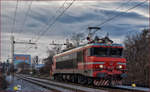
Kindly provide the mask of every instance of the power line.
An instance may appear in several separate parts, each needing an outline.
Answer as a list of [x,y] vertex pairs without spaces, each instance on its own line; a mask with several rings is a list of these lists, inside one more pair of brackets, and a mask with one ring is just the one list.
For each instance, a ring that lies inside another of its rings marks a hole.
[[[39,39],[44,35],[45,35],[46,32],[51,28],[52,28],[52,27],[63,14],[72,6],[75,0],[73,0],[71,4],[66,8],[65,9],[61,14],[57,16],[53,22],[42,32],[41,36],[39,35],[37,39],[36,38],[35,43],[38,42]],[[29,48],[25,51],[26,53],[29,49],[33,48],[31,47]],[[50,31],[52,31],[51,29]]]
[[[64,0],[66,1],[62,4],[63,5],[59,7],[56,11],[57,12],[64,6],[67,0]],[[32,48],[32,46],[30,47],[26,50],[24,51],[26,52],[30,49]],[[34,35],[31,39],[31,41],[34,39]],[[50,18],[49,16],[48,21],[50,21],[51,17]],[[40,29],[43,30],[41,29],[46,28],[44,26]],[[47,26],[49,23],[46,25]],[[40,33],[39,32],[39,34],[40,34]]]
[[[56,14],[64,6],[67,0],[65,0],[65,2],[56,10]],[[45,28],[49,25],[49,23],[48,24],[46,24],[46,26],[43,26],[41,29],[42,30]],[[34,39],[34,36],[31,38],[31,42]],[[42,31],[41,32],[39,32],[39,34],[37,34],[37,35],[40,35],[42,33]],[[48,18],[48,21],[50,21],[51,17]],[[35,34],[36,35],[36,34]],[[36,37],[35,38],[36,38]]]
[[[128,3],[132,1],[133,0],[128,0],[127,2],[123,3],[114,9],[114,11],[119,9],[123,7],[128,4]],[[80,33],[83,33],[88,30],[85,30]]]
[[125,3],[122,3],[120,6],[115,9],[116,10],[120,9],[122,7],[132,1],[133,0],[129,0]]
[[69,9],[74,2],[76,0],[73,0],[73,2],[60,14],[51,24],[51,25],[46,28],[45,31],[42,32],[41,36],[39,35],[35,42],[36,42],[49,30],[57,21],[65,12],[66,11]]
[[[98,25],[95,26],[101,26],[102,28],[101,24],[102,25],[114,19],[115,18],[121,16],[119,15],[124,15],[122,14],[118,14],[114,16],[112,16],[112,17],[105,20],[101,23]],[[147,1],[149,0],[146,0],[142,2],[124,11],[125,12],[127,12],[143,4]],[[130,0],[128,1],[127,2],[122,4],[118,7],[114,10],[117,10],[121,8],[121,7],[127,4],[131,1],[133,0]],[[84,33],[86,30],[83,31],[83,32]]]
[[[95,26],[101,26],[102,28],[101,24],[102,25],[116,18],[116,17],[120,17],[118,16],[123,15],[122,13],[120,14],[116,14],[118,15],[113,16],[110,18]],[[143,4],[147,1],[149,0],[146,0],[142,2],[126,10],[123,12],[128,12],[133,9]]]
[[22,33],[26,23],[26,21],[28,18],[29,12],[30,12],[33,1],[30,1],[30,2],[27,12],[25,13],[25,17],[23,21],[23,25],[19,32],[20,35]]
[[[39,35],[35,41],[36,42],[47,32],[51,27],[52,29],[52,27],[63,14],[71,7],[75,0],[73,0],[71,4],[66,8],[65,9],[61,14],[57,16],[53,22],[43,31],[41,35]],[[50,29],[50,31],[51,31],[51,30]]]
[[12,35],[15,29],[16,21],[16,14],[18,9],[18,5],[19,1],[17,0],[16,4],[14,17],[13,22],[13,27],[11,31],[11,33]]
[[[23,23],[23,25],[25,25],[26,21],[28,17],[29,12],[31,9],[31,7],[33,3],[33,1],[31,1],[28,9],[25,16]],[[62,7],[64,6],[67,0],[65,0],[65,2],[63,4],[56,12]],[[20,33],[19,34],[23,32],[23,30],[24,26],[23,26],[21,30],[19,31]],[[50,16],[48,20],[49,22],[50,20]],[[29,47],[29,49],[31,48],[33,47]],[[41,27],[41,29],[42,29],[42,28]],[[34,37],[34,36],[33,35],[33,37]],[[33,38],[32,37],[32,39],[33,39]],[[32,40],[31,39],[31,41],[32,41]]]
[[61,7],[59,7],[57,11],[55,12],[57,12],[62,8],[63,8],[65,4],[67,1],[68,0],[65,0]]
[[[100,26],[108,22],[121,15],[123,14],[118,14],[106,20],[98,25],[96,26]],[[144,1],[143,2],[136,5],[130,8],[123,12],[128,12],[133,9],[143,4],[147,1],[149,0],[146,0]],[[37,40],[34,42],[36,42],[40,39],[40,35]],[[44,31],[42,35],[44,35],[44,32],[45,34],[47,30],[45,31]],[[49,26],[48,29],[52,27],[50,26]],[[28,51],[30,49],[25,50]],[[54,21],[54,23],[55,23],[55,22]]]
[[[23,30],[25,26],[28,16],[29,12],[31,9],[31,8],[33,1],[30,1],[30,3],[26,13],[25,14],[25,18],[23,20],[23,24],[21,28],[18,33],[19,34],[20,34],[25,30]],[[16,39],[19,40],[21,39]]]

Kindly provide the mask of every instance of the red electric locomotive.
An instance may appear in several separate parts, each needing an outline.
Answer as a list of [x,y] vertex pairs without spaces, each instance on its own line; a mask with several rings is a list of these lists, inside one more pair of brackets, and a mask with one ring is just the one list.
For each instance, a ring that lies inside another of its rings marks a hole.
[[52,69],[50,72],[51,77],[55,79],[56,80],[62,80],[74,82],[84,84],[93,84],[97,86],[105,86],[116,85],[121,84],[121,80],[125,77],[126,77],[126,59],[122,57],[123,47],[121,44],[112,44],[100,43],[96,42],[98,43],[90,43],[86,45],[75,48],[61,53],[54,56],[53,58],[53,62]]

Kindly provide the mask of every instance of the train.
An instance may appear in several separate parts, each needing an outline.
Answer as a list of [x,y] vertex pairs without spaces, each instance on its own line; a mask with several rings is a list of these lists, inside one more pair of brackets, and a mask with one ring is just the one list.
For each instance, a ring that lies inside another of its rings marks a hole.
[[57,54],[53,57],[53,61],[52,68],[50,71],[50,77],[55,80],[64,81],[68,81],[85,85],[85,84],[99,86],[109,86],[120,85],[122,84],[122,80],[127,77],[126,60],[123,56],[123,44],[109,43],[93,42],[82,46],[77,47],[61,53]]

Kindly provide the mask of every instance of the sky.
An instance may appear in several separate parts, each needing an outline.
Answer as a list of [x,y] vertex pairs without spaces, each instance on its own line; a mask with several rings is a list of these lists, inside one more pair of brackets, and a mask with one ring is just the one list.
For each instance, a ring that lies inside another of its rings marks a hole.
[[[27,42],[31,39],[31,42],[36,42],[36,46],[28,44],[15,44],[15,54],[29,54],[33,57],[37,55],[41,58],[47,57],[47,50],[51,49],[52,46],[49,45],[53,39],[57,43],[64,43],[66,38],[70,38],[71,34],[83,33],[87,36],[88,30],[86,29],[90,26],[95,26],[100,25],[101,30],[95,34],[100,37],[104,37],[108,32],[110,37],[115,43],[119,43],[123,44],[124,39],[128,35],[132,35],[140,33],[144,29],[149,28],[149,4],[148,0],[141,5],[135,8],[128,11],[127,10],[145,1],[143,0],[107,0],[109,1],[103,0],[93,0],[95,1],[85,0],[84,1],[78,0],[74,1],[73,3],[61,16],[61,13],[73,2],[68,0],[46,1],[18,1],[12,0],[2,0],[1,3],[1,60],[3,61],[10,57],[10,36],[14,34],[15,41],[20,42],[20,41]],[[116,15],[119,15],[112,20],[105,23],[105,24],[101,25],[100,24]],[[55,23],[56,18],[60,15]],[[52,24],[54,24],[50,27],[48,27]],[[28,50],[31,46],[32,48]],[[34,48],[37,47],[37,49]]]

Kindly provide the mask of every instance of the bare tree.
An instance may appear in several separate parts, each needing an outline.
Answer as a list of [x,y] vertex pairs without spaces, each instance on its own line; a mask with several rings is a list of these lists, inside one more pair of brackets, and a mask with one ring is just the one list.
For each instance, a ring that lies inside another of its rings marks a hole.
[[44,59],[43,58],[44,65],[45,66],[40,69],[40,73],[47,75],[49,75],[49,73],[51,69],[53,62],[53,56],[55,55],[55,51],[53,50],[48,50],[47,52],[49,53],[48,57]]
[[143,30],[141,34],[138,34],[127,36],[126,40],[124,42],[125,48],[125,52],[124,54],[127,60],[127,62],[128,76],[127,81],[131,81],[143,86],[148,86],[149,84],[149,59],[150,61],[149,56],[149,51],[150,47],[149,42],[150,37],[149,34],[149,30],[145,30],[147,29]]
[[34,56],[32,59],[32,62],[34,65],[39,63],[39,59],[38,56]]

